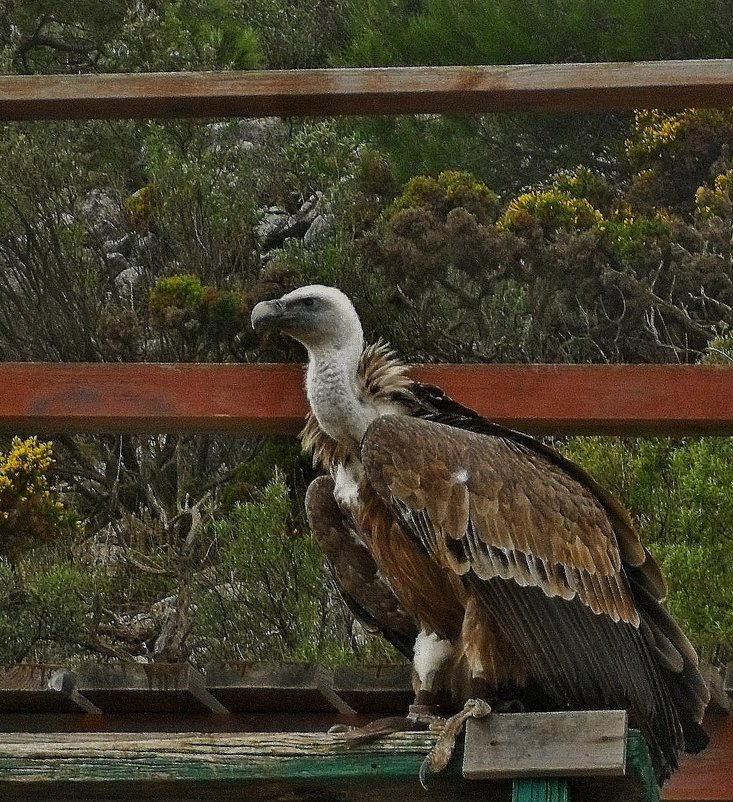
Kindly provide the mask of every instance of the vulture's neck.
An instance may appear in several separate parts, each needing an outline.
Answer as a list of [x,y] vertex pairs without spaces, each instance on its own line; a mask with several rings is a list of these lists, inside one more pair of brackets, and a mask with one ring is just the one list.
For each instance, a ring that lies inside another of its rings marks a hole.
[[309,359],[306,381],[306,390],[309,403],[321,429],[330,437],[343,445],[358,446],[367,427],[379,414],[364,395],[358,377],[358,373],[363,344],[362,332],[354,332],[354,336],[340,346],[326,345],[308,347]]

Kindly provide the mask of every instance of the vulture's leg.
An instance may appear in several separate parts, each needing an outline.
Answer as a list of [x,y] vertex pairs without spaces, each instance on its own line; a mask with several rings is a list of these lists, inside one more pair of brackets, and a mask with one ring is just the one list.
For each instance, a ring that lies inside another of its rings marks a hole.
[[454,751],[456,741],[464,726],[465,722],[468,718],[483,718],[489,715],[492,710],[491,706],[481,699],[469,699],[462,710],[449,718],[441,732],[435,745],[430,751],[422,763],[419,772],[419,778],[423,787],[427,790],[426,780],[428,775],[442,771],[447,765]]
[[415,723],[425,721],[429,725],[435,718],[437,711],[436,694],[440,689],[442,672],[454,655],[454,647],[449,640],[439,638],[437,634],[427,632],[423,627],[415,640],[413,664],[417,680],[416,696],[413,704],[410,708],[409,716]]
[[417,682],[415,699],[406,717],[390,717],[376,720],[360,728],[347,728],[341,725],[331,728],[328,732],[346,732],[347,739],[351,742],[362,742],[376,739],[395,732],[413,730],[425,730],[442,726],[445,720],[437,715],[436,693],[440,688],[440,673],[453,655],[454,649],[450,641],[441,639],[434,633],[429,634],[423,629],[419,633],[415,642],[413,664]]

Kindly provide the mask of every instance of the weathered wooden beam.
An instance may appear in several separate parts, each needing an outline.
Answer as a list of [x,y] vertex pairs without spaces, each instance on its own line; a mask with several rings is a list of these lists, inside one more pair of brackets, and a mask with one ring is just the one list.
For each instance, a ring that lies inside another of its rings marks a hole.
[[412,67],[189,73],[5,76],[0,79],[0,120],[116,118],[263,116],[431,113],[473,113],[519,111],[583,111],[632,109],[646,107],[730,106],[733,95],[733,59],[620,63],[581,63],[446,67]]
[[208,666],[206,672],[207,689],[231,712],[263,712],[277,710],[297,710],[301,712],[337,712],[347,715],[355,714],[356,710],[351,706],[334,690],[333,671],[317,664],[257,662]]
[[626,766],[627,714],[623,711],[565,711],[559,712],[490,715],[484,719],[469,719],[466,723],[466,740],[463,762],[463,776],[469,779],[489,779],[527,777],[617,776],[624,775]]
[[81,666],[77,672],[77,686],[84,696],[104,711],[137,711],[141,713],[207,711],[220,714],[228,712],[225,706],[208,691],[203,675],[189,664],[140,663],[94,663]]
[[[302,384],[302,365],[222,364],[132,364],[0,363],[0,385],[10,390],[0,395],[0,431],[8,433],[209,432],[235,435],[253,433],[295,433],[301,428],[306,407]],[[415,379],[439,385],[453,397],[498,423],[536,433],[733,434],[733,368],[722,366],[642,365],[433,365],[414,368]]]
[[[0,799],[26,800],[50,795],[56,800],[97,793],[97,798],[157,799],[171,792],[177,799],[210,798],[225,782],[231,797],[252,800],[291,800],[338,799],[344,802],[373,802],[387,798],[400,799],[418,795],[427,802],[475,801],[489,799],[509,802],[511,790],[507,781],[462,781],[460,777],[460,750],[444,773],[430,778],[429,793],[424,793],[418,783],[419,765],[438,737],[436,733],[396,733],[372,743],[348,744],[343,735],[315,733],[204,734],[184,733],[45,734],[41,743],[37,734],[11,733],[0,735]],[[605,802],[649,802],[638,775],[612,778],[579,778],[573,781],[579,799],[601,799]]]

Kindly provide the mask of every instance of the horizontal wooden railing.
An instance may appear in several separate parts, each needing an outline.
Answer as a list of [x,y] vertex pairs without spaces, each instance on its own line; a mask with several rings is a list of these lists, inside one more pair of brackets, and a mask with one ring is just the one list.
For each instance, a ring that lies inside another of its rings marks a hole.
[[[142,364],[0,363],[0,386],[7,388],[0,395],[0,431],[45,433],[128,432],[294,433],[301,427],[306,410],[302,365],[245,364]],[[536,433],[733,434],[733,368],[669,365],[432,365],[413,368],[413,378],[440,386],[451,396],[497,422]]]
[[733,101],[733,59],[619,63],[582,63],[449,67],[416,67],[230,72],[0,76],[0,120],[116,118],[261,116],[438,113],[456,114],[517,111],[579,111],[624,110],[647,107],[673,108],[732,105]]

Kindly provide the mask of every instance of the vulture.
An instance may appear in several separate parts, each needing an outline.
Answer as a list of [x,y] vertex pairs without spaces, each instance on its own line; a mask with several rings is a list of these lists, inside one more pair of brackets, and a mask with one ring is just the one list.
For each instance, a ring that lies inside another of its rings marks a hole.
[[660,569],[639,538],[623,505],[581,468],[531,436],[496,425],[445,395],[439,388],[410,380],[406,366],[384,341],[365,346],[361,323],[351,300],[337,288],[311,284],[255,306],[250,320],[256,332],[272,330],[296,339],[307,351],[306,393],[311,408],[300,438],[325,474],[314,481],[306,496],[307,515],[349,607],[368,629],[380,631],[413,662],[418,706],[432,705],[447,695],[455,709],[475,695],[494,705],[518,701],[526,710],[624,709],[644,735],[660,783],[677,767],[679,751],[699,752],[708,742],[700,723],[709,697],[692,644],[661,603],[667,589]]

